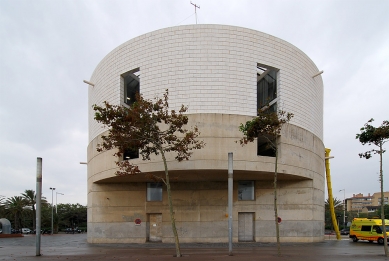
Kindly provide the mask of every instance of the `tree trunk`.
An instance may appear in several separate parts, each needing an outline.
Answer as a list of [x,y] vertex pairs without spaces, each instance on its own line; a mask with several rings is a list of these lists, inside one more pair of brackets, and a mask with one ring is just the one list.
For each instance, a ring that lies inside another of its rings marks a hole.
[[385,221],[384,204],[384,198],[383,181],[383,177],[382,158],[383,151],[382,146],[382,142],[380,142],[380,153],[379,151],[380,159],[380,177],[381,195],[381,216],[382,224],[384,239],[384,246],[385,256],[387,257],[389,256],[388,249],[388,243],[387,238]]
[[276,232],[277,246],[278,256],[281,256],[280,244],[279,227],[278,219],[277,200],[277,175],[278,167],[277,169],[278,163],[278,146],[276,143],[276,151],[275,164],[274,183],[274,206],[275,220]]
[[18,215],[19,214],[15,213],[14,218],[14,229],[19,229],[18,219]]
[[171,191],[169,177],[166,159],[164,152],[161,148],[160,150],[164,165],[165,170],[166,182],[168,197],[168,201],[170,214],[172,229],[175,241],[176,253],[176,257],[181,257],[179,241],[178,235],[175,223],[175,220],[173,208],[171,195]]

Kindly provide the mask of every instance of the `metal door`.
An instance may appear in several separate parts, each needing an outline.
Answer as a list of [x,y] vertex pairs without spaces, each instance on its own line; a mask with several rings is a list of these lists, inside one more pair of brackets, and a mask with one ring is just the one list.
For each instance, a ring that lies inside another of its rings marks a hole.
[[148,241],[153,242],[158,242],[162,241],[162,214],[158,213],[159,214],[149,214],[149,219],[148,226],[149,224],[148,231]]
[[252,212],[242,212],[238,213],[238,241],[241,242],[253,242],[254,240],[254,213]]

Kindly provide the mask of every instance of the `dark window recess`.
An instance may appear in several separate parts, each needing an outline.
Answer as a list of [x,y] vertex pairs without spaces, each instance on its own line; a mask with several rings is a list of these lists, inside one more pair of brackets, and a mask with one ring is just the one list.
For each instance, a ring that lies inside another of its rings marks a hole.
[[248,200],[254,200],[254,181],[239,181],[238,184],[238,199],[239,201]]
[[270,103],[270,111],[274,112],[278,109],[275,101],[274,101],[277,97],[277,71],[270,69],[263,68],[258,66],[257,69],[257,110],[269,105]]
[[136,147],[135,149],[131,148],[132,149],[125,149],[123,155],[123,160],[127,160],[137,158],[139,158],[139,151]]
[[162,201],[162,183],[147,183],[147,201]]
[[274,143],[276,142],[274,138],[273,139],[267,138],[264,136],[259,136],[257,139],[257,155],[260,156],[265,156],[274,157],[276,156],[276,152],[271,143],[275,144]]
[[369,226],[362,226],[361,229],[361,231],[366,231],[371,232],[371,228],[373,227]]
[[135,103],[136,99],[136,94],[140,92],[140,84],[139,71],[133,73],[129,73],[124,76],[123,75],[124,85],[124,102],[128,105],[130,106]]
[[[278,70],[273,68],[268,68],[257,65],[257,110],[263,109],[267,106],[270,107],[266,110],[269,112],[277,112],[277,76]],[[276,157],[276,152],[271,143],[275,143],[275,139],[267,136],[260,136],[257,140],[257,156],[263,156]]]

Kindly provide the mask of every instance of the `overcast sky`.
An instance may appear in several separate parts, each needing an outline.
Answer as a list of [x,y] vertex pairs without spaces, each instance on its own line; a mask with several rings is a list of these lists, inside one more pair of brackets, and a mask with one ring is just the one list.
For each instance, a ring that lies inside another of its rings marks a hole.
[[[64,195],[58,195],[58,203],[87,203],[87,182],[86,165],[80,165],[79,161],[86,161],[86,149],[88,144],[87,87],[81,80],[90,78],[93,71],[102,58],[117,46],[128,40],[148,32],[167,27],[196,23],[194,9],[189,0],[125,0],[46,0],[0,0],[0,195],[7,197],[19,195],[26,189],[36,189],[36,157],[43,157],[43,194],[51,202],[51,186]],[[324,143],[335,157],[331,162],[332,185],[335,197],[343,201],[345,188],[346,198],[358,193],[368,194],[379,191],[379,159],[378,154],[369,160],[359,158],[358,154],[370,148],[359,144],[355,137],[361,127],[371,118],[375,119],[374,126],[380,126],[383,120],[389,120],[389,0],[316,1],[296,1],[192,0],[201,7],[197,12],[198,24],[224,24],[244,27],[264,32],[288,41],[307,54],[324,74]],[[389,151],[384,156],[384,189],[389,192]],[[385,147],[389,150],[389,142]]]

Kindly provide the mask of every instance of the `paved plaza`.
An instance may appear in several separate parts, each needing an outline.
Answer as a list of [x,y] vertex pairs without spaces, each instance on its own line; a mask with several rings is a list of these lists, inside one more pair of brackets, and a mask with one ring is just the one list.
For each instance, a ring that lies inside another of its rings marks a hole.
[[[336,236],[326,236],[326,241],[318,243],[282,243],[281,248],[282,256],[278,258],[277,253],[276,243],[237,243],[233,244],[233,256],[228,256],[228,244],[223,243],[213,244],[181,244],[182,260],[187,261],[198,260],[202,261],[221,260],[225,261],[248,260],[263,260],[267,261],[278,260],[296,261],[300,260],[307,261],[324,261],[358,260],[362,261],[385,260],[389,259],[384,257],[384,253],[383,246],[375,243],[361,242],[355,243],[351,241],[344,235],[341,241],[334,240]],[[60,234],[52,236],[46,235],[42,235],[41,240],[41,256],[36,256],[35,235],[27,235],[17,238],[0,238],[0,260],[8,260],[12,261],[27,260],[123,260],[143,261],[154,260],[158,261],[173,260],[178,260],[173,256],[175,252],[174,244],[151,243],[143,244],[88,244],[86,241],[86,234]]]

